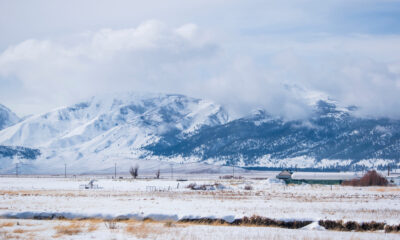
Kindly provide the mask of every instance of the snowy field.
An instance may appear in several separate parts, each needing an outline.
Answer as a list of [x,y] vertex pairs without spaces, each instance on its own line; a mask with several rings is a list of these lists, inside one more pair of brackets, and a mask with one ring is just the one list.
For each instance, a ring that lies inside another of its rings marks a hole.
[[399,239],[400,234],[394,234],[355,232],[317,231],[304,229],[297,230],[278,228],[240,226],[242,227],[206,225],[194,225],[178,223],[173,224],[158,222],[142,222],[134,221],[118,222],[114,229],[110,229],[107,225],[100,221],[90,220],[83,221],[43,220],[8,220],[0,219],[0,239],[106,239],[176,239],[183,240],[208,239],[212,240],[227,239],[231,240],[240,239],[264,239],[281,240],[290,239],[309,240],[336,239],[351,240],[366,239],[370,240],[381,239]]
[[[112,179],[102,176],[67,178],[33,177],[0,177],[0,216],[0,238],[41,239],[63,238],[68,239],[130,239],[139,238],[162,239],[334,239],[400,239],[400,234],[377,232],[347,232],[323,231],[317,224],[317,220],[336,220],[366,222],[376,221],[394,225],[400,224],[400,187],[353,187],[310,185],[297,185],[287,186],[275,180],[262,178],[276,173],[249,173],[242,179],[220,180],[217,175],[177,176],[173,179]],[[174,222],[181,219],[214,218],[224,219],[229,222],[245,216],[250,217],[254,215],[285,221],[298,220],[314,221],[313,225],[298,230],[277,228],[238,226],[200,225]],[[115,218],[128,218],[132,220],[117,223],[116,229],[109,229],[102,220]],[[91,179],[97,179],[98,189],[81,189],[80,186],[88,183]],[[46,217],[53,215],[74,220],[32,220],[39,216]],[[193,190],[186,187],[194,182],[197,186],[208,185],[209,190]],[[76,233],[62,231],[67,225],[67,229],[78,228]],[[151,218],[156,222],[141,222],[145,218]],[[77,221],[80,218],[90,218],[93,220]],[[184,178],[188,181],[175,181],[176,178]]]

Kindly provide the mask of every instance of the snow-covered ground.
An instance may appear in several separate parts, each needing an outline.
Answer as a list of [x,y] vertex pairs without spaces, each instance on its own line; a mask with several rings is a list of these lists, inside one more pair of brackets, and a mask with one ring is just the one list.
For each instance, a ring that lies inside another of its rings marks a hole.
[[110,230],[104,222],[91,220],[85,221],[42,220],[30,220],[0,219],[0,238],[9,239],[81,239],[114,239],[118,240],[127,239],[179,239],[184,240],[201,239],[214,240],[227,239],[231,240],[240,239],[308,239],[312,240],[333,239],[367,239],[371,240],[382,239],[392,240],[399,238],[399,234],[369,233],[363,232],[349,232],[321,231],[302,229],[297,230],[289,229],[264,227],[230,226],[194,225],[179,223],[170,224],[162,222],[141,222],[135,221],[117,222],[115,228]]
[[[0,214],[5,218],[15,217],[28,219],[40,215],[56,214],[69,218],[82,218],[86,217],[107,218],[122,216],[139,220],[147,217],[162,221],[189,218],[221,218],[229,221],[246,216],[258,215],[264,217],[283,220],[338,220],[364,222],[375,221],[390,224],[400,224],[400,187],[355,187],[308,185],[299,185],[287,186],[275,180],[255,180],[265,175],[255,173],[242,179],[221,180],[216,176],[204,175],[178,176],[189,181],[178,181],[170,179],[110,179],[103,176],[70,178],[28,177],[20,178],[0,177]],[[214,234],[212,238],[237,236],[232,238],[267,238],[280,239],[310,237],[310,239],[324,239],[325,235],[314,230],[290,230],[286,229],[216,226],[194,226],[184,227],[180,225],[174,228],[160,228],[161,233],[153,238],[173,238],[174,234],[181,239],[199,239],[198,234],[206,232],[201,238]],[[367,235],[369,239],[395,239],[399,234],[369,233],[342,233],[329,231],[329,236],[336,238],[362,238]],[[55,225],[64,224],[57,221],[36,221],[30,220],[35,227],[51,230],[47,237],[51,239]],[[198,185],[218,183],[221,189],[213,190],[192,190],[186,187],[194,182]],[[86,237],[107,236],[101,232],[108,231],[101,223],[99,229],[91,232],[83,231]],[[99,180],[95,182],[101,189],[80,189],[80,185],[87,184],[93,177]],[[117,229],[116,239],[128,238],[124,233],[126,226]],[[34,231],[39,236],[45,236],[40,231]],[[4,218],[1,222],[12,220]],[[13,231],[2,228],[8,233]],[[253,190],[245,190],[247,186]],[[42,227],[49,223],[49,227]],[[229,231],[223,230],[229,227]]]

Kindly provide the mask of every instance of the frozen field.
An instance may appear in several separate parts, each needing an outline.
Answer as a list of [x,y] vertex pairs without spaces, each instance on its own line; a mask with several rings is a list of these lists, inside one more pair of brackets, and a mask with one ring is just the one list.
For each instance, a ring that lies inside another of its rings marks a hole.
[[250,227],[242,226],[238,227],[228,226],[199,225],[181,224],[183,223],[172,224],[160,222],[144,222],[134,221],[118,222],[114,229],[110,229],[103,222],[94,220],[76,221],[50,220],[8,220],[0,219],[0,239],[105,239],[109,240],[114,239],[172,239],[183,240],[208,239],[212,240],[227,239],[231,240],[242,239],[261,239],[284,240],[288,239],[311,240],[336,239],[351,240],[366,239],[370,240],[381,239],[399,239],[399,234],[394,234],[355,232],[317,231],[311,230],[296,230],[279,228],[259,227]]
[[[116,239],[135,238],[182,239],[258,239],[262,238],[283,239],[400,239],[400,234],[386,234],[382,232],[341,232],[316,230],[318,226],[300,230],[260,227],[201,225],[178,223],[173,223],[179,219],[197,218],[220,218],[230,222],[238,218],[255,215],[280,220],[307,220],[315,222],[319,220],[336,220],[366,222],[375,221],[395,225],[400,224],[400,187],[381,187],[352,187],[312,185],[300,185],[286,186],[273,180],[255,180],[256,175],[246,175],[245,179],[221,180],[214,176],[191,176],[186,182],[167,179],[120,179],[116,180],[97,177],[96,183],[101,189],[80,189],[80,185],[86,184],[95,177],[63,178],[46,178],[28,177],[20,178],[0,177],[0,214],[3,218],[0,222],[0,238],[52,239],[56,236],[60,238],[91,238]],[[102,221],[31,220],[37,216],[47,217],[51,214],[71,219],[84,218],[95,218],[108,219],[120,217],[138,220],[150,218],[158,222],[144,222],[131,220],[127,222],[117,222],[117,229],[108,229]],[[186,187],[192,183],[211,185],[218,183],[219,187],[214,190],[192,190]],[[80,230],[75,234],[62,233],[61,229],[63,225],[74,226]],[[165,220],[174,224],[164,224]],[[140,231],[145,232],[141,236]]]

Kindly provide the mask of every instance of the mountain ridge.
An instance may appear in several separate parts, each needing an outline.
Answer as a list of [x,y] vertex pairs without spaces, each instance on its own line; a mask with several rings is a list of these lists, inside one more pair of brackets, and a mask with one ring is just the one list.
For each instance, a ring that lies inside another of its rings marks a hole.
[[283,168],[287,167],[317,169],[321,168],[343,170],[361,169],[367,167],[385,168],[390,165],[399,167],[400,151],[400,121],[383,118],[379,119],[360,118],[352,115],[354,108],[338,109],[334,103],[320,100],[317,104],[314,115],[306,120],[296,120],[286,121],[281,118],[273,117],[264,111],[260,111],[252,115],[237,119],[220,126],[216,126],[205,129],[197,134],[174,145],[155,143],[146,148],[158,155],[169,157],[179,155],[183,157],[191,157],[195,156],[198,160],[226,165],[234,165],[248,167]]
[[49,168],[53,165],[61,166],[67,164],[78,171],[82,166],[83,161],[88,171],[93,170],[99,170],[118,161],[131,165],[133,160],[142,159],[145,153],[141,148],[151,142],[158,141],[160,135],[170,134],[176,137],[189,136],[204,126],[224,123],[228,121],[228,115],[222,107],[209,101],[188,97],[177,94],[159,94],[126,93],[115,95],[109,95],[98,97],[93,97],[87,100],[70,106],[59,108],[49,112],[32,116],[17,124],[0,131],[0,145],[11,146],[22,146],[40,150],[41,154],[39,158],[28,163],[35,165],[39,168]]
[[[31,171],[58,171],[68,164],[72,170],[89,172],[110,169],[116,162],[129,166],[139,161],[144,168],[154,169],[162,165],[167,167],[171,164],[200,164],[214,166],[237,166],[251,168],[266,168],[270,169],[291,168],[341,170],[357,170],[365,168],[373,168],[400,167],[400,120],[364,118],[355,116],[356,107],[338,107],[336,102],[326,98],[310,101],[313,107],[313,113],[308,119],[292,120],[276,117],[261,109],[241,118],[230,120],[226,111],[220,106],[209,101],[192,98],[177,94],[150,94],[126,93],[124,94],[95,97],[70,106],[59,108],[49,112],[29,117],[18,123],[0,131],[0,145],[10,153],[3,162],[9,165],[17,158],[31,165]],[[24,158],[24,153],[31,153],[32,158]],[[23,147],[18,155],[15,151],[18,146]]]

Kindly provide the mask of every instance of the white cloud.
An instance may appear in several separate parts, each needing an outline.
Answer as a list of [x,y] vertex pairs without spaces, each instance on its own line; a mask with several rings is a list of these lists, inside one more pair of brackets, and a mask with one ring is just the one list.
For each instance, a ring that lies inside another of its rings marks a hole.
[[[43,111],[61,104],[68,104],[81,98],[107,91],[135,90],[140,91],[167,91],[180,92],[178,84],[176,89],[173,85],[179,81],[187,81],[184,69],[176,69],[180,65],[189,65],[193,62],[200,63],[202,59],[214,55],[217,50],[213,43],[191,38],[197,34],[195,25],[185,25],[177,29],[171,28],[158,21],[148,21],[135,28],[114,30],[110,29],[102,29],[96,32],[82,34],[69,42],[60,42],[49,40],[41,40],[31,39],[6,49],[0,56],[0,80],[12,77],[13,81],[19,81],[23,87],[19,92],[8,93],[8,86],[4,86],[1,90],[3,97],[2,101],[12,99],[21,105],[19,111],[25,113],[31,109],[27,109],[26,102],[31,102],[27,99],[38,99],[34,104],[39,106],[38,111]],[[175,80],[173,75],[184,73]]]
[[396,53],[400,51],[400,36],[396,35],[381,36],[352,34],[341,36],[329,34],[308,34],[303,37],[288,35],[254,35],[245,36],[235,33],[219,33],[190,23],[174,27],[160,21],[150,20],[131,28],[107,28],[59,38],[31,39],[9,47],[0,54],[0,101],[21,114],[42,112],[61,105],[70,104],[89,96],[112,91],[147,91],[180,93],[202,98],[208,98],[224,105],[236,116],[247,113],[258,107],[264,108],[271,112],[291,119],[308,116],[311,111],[308,100],[303,93],[297,93],[294,89],[306,89],[311,92],[326,94],[346,105],[358,105],[362,115],[400,117],[399,101],[400,87],[400,59]]

